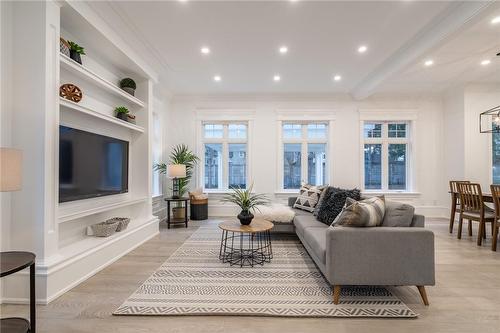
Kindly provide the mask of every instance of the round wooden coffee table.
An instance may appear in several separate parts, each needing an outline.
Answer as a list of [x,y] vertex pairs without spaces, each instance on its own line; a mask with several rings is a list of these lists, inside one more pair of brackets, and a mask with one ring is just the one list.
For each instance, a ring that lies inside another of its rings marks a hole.
[[231,265],[238,265],[241,267],[247,266],[262,265],[266,262],[270,262],[273,257],[270,231],[274,226],[274,224],[266,220],[254,218],[250,225],[243,225],[238,221],[227,221],[219,224],[219,228],[222,229],[222,236],[219,255],[220,260]]

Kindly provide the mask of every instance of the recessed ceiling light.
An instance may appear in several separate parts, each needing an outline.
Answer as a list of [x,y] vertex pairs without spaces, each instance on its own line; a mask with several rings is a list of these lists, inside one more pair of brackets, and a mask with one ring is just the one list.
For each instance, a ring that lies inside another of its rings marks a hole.
[[363,45],[359,47],[358,50],[359,53],[365,53],[367,50],[368,49],[367,46]]
[[210,52],[211,52],[209,47],[202,47],[200,50],[202,54],[210,54]]
[[279,52],[282,54],[286,54],[288,51],[288,47],[284,46],[282,46],[279,48]]
[[188,1],[189,0],[178,0],[178,2],[184,3]]
[[500,16],[498,16],[496,17],[491,20],[491,24],[496,24],[500,23]]
[[217,75],[216,74],[213,78],[214,81],[219,82],[221,81],[221,76]]
[[424,65],[428,67],[433,65],[434,63],[434,61],[430,59],[428,61],[427,59],[424,63]]
[[281,80],[281,79],[280,75],[274,75],[273,78],[274,81],[277,82]]
[[340,81],[342,79],[341,75],[338,75],[338,74],[334,76],[333,79],[335,81]]
[[488,59],[484,59],[486,60],[481,61],[481,65],[485,66],[490,64],[491,62],[492,61]]

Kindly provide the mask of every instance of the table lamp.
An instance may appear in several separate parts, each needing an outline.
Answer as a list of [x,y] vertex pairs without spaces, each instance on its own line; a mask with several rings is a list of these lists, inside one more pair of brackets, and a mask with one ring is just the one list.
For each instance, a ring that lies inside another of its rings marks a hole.
[[182,178],[186,178],[186,165],[180,164],[170,164],[172,165],[167,165],[167,177],[172,178],[173,183],[172,190],[173,188],[172,198],[176,199],[180,198],[179,191],[179,179]]
[[21,150],[9,148],[0,147],[0,192],[4,192],[17,191],[21,189],[22,181],[22,154]]

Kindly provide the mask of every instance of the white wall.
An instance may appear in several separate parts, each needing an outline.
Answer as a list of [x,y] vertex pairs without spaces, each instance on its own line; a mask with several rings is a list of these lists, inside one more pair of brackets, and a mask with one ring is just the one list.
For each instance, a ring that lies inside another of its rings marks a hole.
[[[10,50],[12,50],[12,7],[10,2],[0,2],[0,147],[10,147],[12,142],[11,137],[11,120],[12,116],[11,107],[11,86],[10,81],[12,77],[12,59]],[[9,248],[10,217],[11,193],[0,193],[0,234],[0,250],[5,250]]]
[[468,85],[465,90],[464,107],[465,112],[464,117],[465,135],[464,139],[465,145],[464,156],[465,160],[464,165],[464,177],[469,180],[480,183],[484,191],[489,192],[489,186],[492,182],[492,135],[489,133],[479,133],[479,113],[500,105],[500,85]]
[[[166,126],[168,132],[165,136],[165,148],[167,152],[174,145],[181,143],[188,144],[194,151],[197,146],[197,129],[196,112],[202,109],[204,114],[212,111],[216,117],[229,110],[243,110],[254,113],[253,127],[250,134],[251,155],[249,165],[251,180],[255,182],[255,191],[265,193],[279,200],[284,200],[288,195],[276,193],[279,175],[277,169],[278,131],[276,110],[292,110],[303,114],[307,120],[307,113],[319,110],[327,110],[334,115],[333,128],[333,154],[330,158],[330,169],[333,179],[329,182],[335,186],[348,187],[361,187],[360,130],[359,110],[376,110],[391,113],[406,110],[414,110],[417,116],[415,124],[416,129],[414,146],[415,150],[415,177],[416,181],[413,193],[408,195],[402,194],[392,195],[396,199],[414,204],[420,212],[430,216],[446,216],[447,195],[443,180],[443,121],[442,102],[440,97],[423,98],[408,96],[379,96],[361,101],[354,101],[347,95],[338,95],[333,97],[317,96],[274,96],[178,96],[173,99],[171,112],[167,115]],[[220,215],[231,214],[234,210],[221,206],[217,195],[211,195],[210,215]],[[193,186],[202,186],[197,179]]]
[[451,89],[446,93],[444,113],[445,124],[444,128],[445,136],[445,162],[446,170],[445,179],[461,180],[462,179],[480,183],[485,192],[489,192],[489,186],[492,182],[492,134],[479,132],[479,117],[480,113],[496,106],[500,105],[500,84],[471,84]]

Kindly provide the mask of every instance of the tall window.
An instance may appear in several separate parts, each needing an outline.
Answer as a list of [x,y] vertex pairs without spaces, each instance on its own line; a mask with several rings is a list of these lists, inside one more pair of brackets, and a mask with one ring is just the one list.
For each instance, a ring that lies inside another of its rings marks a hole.
[[326,123],[282,123],[282,130],[283,154],[283,189],[299,189],[302,181],[315,185],[322,185],[326,183],[327,154],[326,156],[328,137],[328,127]]
[[410,126],[408,122],[365,122],[363,127],[364,145],[364,190],[408,190],[409,183],[408,179],[409,144],[410,146],[409,135]]
[[203,123],[203,130],[204,164],[204,189],[220,190],[238,187],[243,188],[247,188],[247,124],[243,123]]
[[493,132],[492,135],[492,183],[495,184],[500,184],[500,133],[496,132]]

